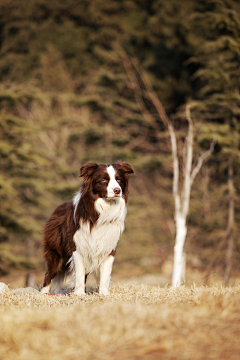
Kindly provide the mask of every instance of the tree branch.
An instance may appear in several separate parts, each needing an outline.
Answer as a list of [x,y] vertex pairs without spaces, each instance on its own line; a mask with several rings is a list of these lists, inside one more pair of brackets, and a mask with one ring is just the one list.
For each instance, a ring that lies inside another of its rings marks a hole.
[[158,96],[153,88],[150,80],[149,77],[144,69],[140,64],[136,58],[132,58],[132,62],[136,70],[139,74],[143,82],[146,89],[148,95],[155,107],[158,113],[160,118],[166,127],[167,128],[171,123],[158,97]]
[[[170,135],[172,151],[173,163],[173,185],[172,190],[175,203],[175,214],[180,211],[180,206],[181,206],[178,186],[179,180],[179,162],[177,152],[177,144],[176,135],[173,126],[164,109],[155,91],[152,86],[151,82],[146,72],[135,57],[130,59],[129,57],[123,49],[121,49],[120,54],[122,58],[124,66],[129,77],[134,84],[133,88],[136,100],[141,112],[147,121],[158,130],[159,130],[158,126],[155,121],[154,117],[148,110],[143,100],[144,96],[150,100],[154,106],[157,112],[159,117],[168,130]],[[134,72],[133,67],[143,83],[145,89],[143,90]]]
[[203,164],[212,153],[213,153],[216,142],[216,141],[214,138],[213,141],[211,143],[209,150],[208,150],[201,155],[198,159],[197,165],[196,165],[191,174],[191,186],[196,176],[200,170]]
[[158,129],[154,118],[148,110],[143,100],[143,93],[140,85],[136,75],[135,74],[132,67],[132,63],[130,59],[124,50],[120,49],[120,55],[122,58],[123,64],[128,75],[132,83],[132,87],[136,101],[142,114],[148,123],[156,129]]

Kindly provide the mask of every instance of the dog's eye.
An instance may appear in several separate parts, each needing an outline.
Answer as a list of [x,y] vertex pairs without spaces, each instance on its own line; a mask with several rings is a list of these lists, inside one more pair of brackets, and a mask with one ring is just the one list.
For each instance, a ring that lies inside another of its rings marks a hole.
[[116,177],[116,180],[119,184],[121,180],[119,177]]
[[103,183],[107,183],[109,181],[106,179],[102,179],[101,183],[102,182]]

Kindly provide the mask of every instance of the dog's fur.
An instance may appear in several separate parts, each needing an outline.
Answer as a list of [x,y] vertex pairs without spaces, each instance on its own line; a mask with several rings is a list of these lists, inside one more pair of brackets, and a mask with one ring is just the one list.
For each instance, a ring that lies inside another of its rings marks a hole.
[[59,286],[67,274],[73,271],[75,284],[75,294],[81,295],[85,293],[85,286],[87,275],[93,271],[100,271],[100,278],[99,293],[105,295],[109,295],[109,286],[113,262],[119,237],[124,229],[124,222],[126,214],[126,207],[128,196],[128,186],[129,174],[133,173],[132,167],[126,162],[117,162],[111,165],[107,165],[92,163],[88,163],[80,168],[80,175],[83,179],[83,184],[78,192],[72,201],[65,203],[56,208],[54,212],[47,222],[44,231],[44,238],[43,242],[44,254],[47,266],[47,271],[45,275],[42,291],[44,293],[48,293],[53,279]]

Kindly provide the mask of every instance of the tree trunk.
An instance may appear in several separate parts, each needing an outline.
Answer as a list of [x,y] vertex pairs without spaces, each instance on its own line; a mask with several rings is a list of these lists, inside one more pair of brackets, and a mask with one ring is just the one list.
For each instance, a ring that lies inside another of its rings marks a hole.
[[226,266],[224,276],[224,284],[226,287],[228,283],[231,275],[232,263],[233,256],[234,242],[234,233],[233,235],[234,229],[234,194],[233,173],[233,162],[231,157],[230,156],[228,163],[228,179],[229,201],[228,221],[227,230],[227,234],[226,239],[228,243],[227,245],[226,258]]
[[145,119],[154,129],[159,130],[159,125],[155,116],[149,110],[145,100],[150,101],[158,114],[159,118],[168,130],[170,135],[173,165],[173,183],[172,190],[175,207],[175,215],[176,237],[174,251],[174,259],[172,279],[172,286],[177,287],[181,285],[181,280],[185,275],[185,256],[183,256],[183,249],[187,232],[186,221],[189,210],[191,187],[195,178],[203,164],[212,153],[214,149],[215,141],[212,142],[209,150],[203,153],[198,159],[196,166],[193,169],[193,163],[194,125],[191,116],[190,109],[190,105],[186,105],[186,118],[188,122],[188,132],[186,140],[186,154],[183,154],[183,187],[181,192],[179,192],[179,164],[177,142],[174,126],[168,117],[155,91],[147,74],[138,62],[136,58],[128,56],[124,50],[120,48],[120,54],[122,58],[124,66],[131,82],[130,86],[134,93],[137,104]]
[[181,214],[177,214],[176,219],[176,239],[174,249],[174,261],[173,265],[172,282],[172,286],[176,288],[180,286],[181,284],[182,274],[185,273],[184,264],[185,264],[183,252],[183,249],[186,237],[187,232],[186,221],[186,217]]

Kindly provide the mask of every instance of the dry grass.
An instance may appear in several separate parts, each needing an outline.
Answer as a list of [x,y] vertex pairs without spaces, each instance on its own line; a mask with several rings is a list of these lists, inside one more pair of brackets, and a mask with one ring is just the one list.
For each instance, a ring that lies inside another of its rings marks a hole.
[[86,359],[90,360],[99,359],[109,360],[138,359],[150,360],[155,359],[239,359],[240,349],[240,315],[239,311],[240,297],[240,286],[225,288],[219,286],[211,287],[182,287],[178,289],[120,284],[111,286],[111,296],[102,297],[97,294],[84,295],[80,298],[74,295],[59,295],[55,296],[28,294],[24,295],[13,295],[10,291],[0,295],[0,358],[5,360],[14,359],[24,360],[35,359],[47,360],[56,359]]

